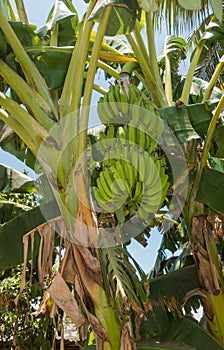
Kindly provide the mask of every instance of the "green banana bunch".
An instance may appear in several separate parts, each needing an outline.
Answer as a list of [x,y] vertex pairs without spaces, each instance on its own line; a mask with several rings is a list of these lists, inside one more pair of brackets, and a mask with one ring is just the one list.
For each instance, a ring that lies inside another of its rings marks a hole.
[[93,190],[94,194],[99,206],[108,212],[112,212],[116,213],[119,209],[119,218],[117,217],[119,223],[122,224],[120,221],[122,216],[126,221],[136,214],[141,220],[147,221],[150,215],[159,209],[165,199],[168,186],[168,177],[165,173],[162,163],[158,157],[154,154],[150,156],[147,152],[136,150],[135,145],[130,147],[125,147],[123,154],[120,155],[120,159],[107,164],[107,166],[103,168]]
[[138,97],[135,102],[132,106],[132,119],[130,123],[132,125],[140,129],[144,130],[144,132],[152,138],[156,140],[162,135],[164,127],[164,124],[159,114],[154,108],[152,102],[149,100],[145,100],[142,96]]
[[131,120],[132,114],[131,116],[129,105],[133,104],[139,95],[138,89],[132,84],[130,84],[129,89],[129,93],[128,97],[124,87],[120,85],[116,84],[115,85],[111,85],[107,93],[102,97],[98,100],[98,104],[97,108],[99,117],[103,124],[107,125],[111,123],[118,124],[126,124]]

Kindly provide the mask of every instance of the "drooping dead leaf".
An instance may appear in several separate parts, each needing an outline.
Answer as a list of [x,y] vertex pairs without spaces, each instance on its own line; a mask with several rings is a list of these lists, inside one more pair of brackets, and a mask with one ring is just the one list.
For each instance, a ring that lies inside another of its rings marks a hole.
[[48,275],[51,276],[52,270],[52,261],[54,245],[55,225],[54,221],[50,223],[46,222],[45,224],[41,225],[38,229],[39,234],[41,239],[40,242],[39,252],[38,259],[38,272],[39,280],[42,286],[43,286],[43,281],[44,277]]
[[121,336],[121,341],[120,350],[134,350],[136,349],[136,345],[130,334],[130,330],[129,330],[128,326],[124,326],[122,327]]
[[[92,300],[96,301],[97,290],[98,290],[100,284],[102,287],[102,277],[101,273],[93,273],[88,267],[85,263],[85,261],[78,247],[74,244],[73,245],[73,250],[74,256],[78,271],[79,271],[79,275],[81,282],[82,285],[88,293]],[[83,247],[83,249],[89,249],[84,247]]]
[[77,327],[79,327],[85,323],[85,319],[83,315],[80,311],[77,303],[75,299],[64,280],[59,272],[57,272],[54,277],[50,286],[48,289],[48,291],[54,301],[68,316],[74,323]]
[[76,172],[77,188],[78,190],[79,204],[76,221],[75,229],[75,233],[77,232],[80,240],[82,239],[81,245],[88,247],[98,247],[98,232],[97,219],[95,213],[91,209],[91,207],[86,189],[84,177],[81,165],[80,164]]
[[72,245],[73,244],[69,243],[66,248],[66,250],[64,258],[60,268],[60,271],[63,278],[66,282],[74,285],[75,283],[75,279],[77,275],[77,270],[73,254]]
[[20,288],[20,290],[18,294],[15,299],[15,304],[17,309],[18,302],[21,295],[25,287],[26,283],[26,271],[27,259],[28,251],[29,239],[29,235],[25,235],[23,238],[24,257],[24,262],[22,274],[22,278]]
[[198,271],[199,281],[200,287],[211,294],[218,295],[220,291],[220,287],[221,283],[215,266],[212,257],[211,247],[213,243],[212,244],[211,240],[213,236],[212,231],[212,224],[208,221],[206,217],[201,215],[193,218],[192,223],[192,248]]
[[77,246],[77,248],[82,256],[85,262],[87,268],[92,271],[92,272],[97,274],[100,273],[101,273],[101,267],[99,262],[96,257],[93,256],[91,251],[87,248],[82,246]]

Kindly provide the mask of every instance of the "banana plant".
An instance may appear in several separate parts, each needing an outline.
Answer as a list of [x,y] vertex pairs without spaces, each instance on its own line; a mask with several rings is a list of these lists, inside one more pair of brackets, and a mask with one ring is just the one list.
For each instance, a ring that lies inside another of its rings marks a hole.
[[[134,72],[153,102],[146,105],[155,113],[154,107],[174,132],[186,151],[190,171],[196,172],[191,191],[188,193],[183,215],[193,248],[198,271],[200,292],[206,313],[209,328],[214,336],[223,344],[223,332],[221,314],[223,299],[223,285],[221,272],[211,232],[212,228],[204,209],[208,207],[218,213],[222,213],[221,200],[214,200],[214,196],[204,196],[205,181],[216,174],[218,184],[222,183],[222,173],[217,173],[217,161],[211,170],[206,168],[209,151],[211,156],[221,155],[222,119],[218,121],[223,103],[222,95],[213,115],[206,104],[187,107],[194,72],[203,49],[206,38],[200,41],[193,57],[180,99],[181,107],[171,105],[170,51],[166,51],[166,85],[169,89],[164,90],[156,55],[153,25],[157,9],[163,6],[163,2],[143,1],[139,4],[145,11],[148,48],[144,43],[142,32],[141,10],[136,1],[131,1],[129,5],[116,1],[104,2],[90,1],[84,20],[77,25],[77,14],[70,1],[57,1],[47,25],[37,36],[29,25],[22,1],[17,2],[18,12],[23,25],[17,25],[12,9],[8,1],[3,1],[0,16],[3,55],[0,62],[1,87],[0,102],[1,106],[0,117],[24,142],[47,176],[63,220],[56,209],[56,223],[60,230],[61,236],[65,238],[72,237],[72,242],[67,244],[65,256],[61,263],[60,270],[54,277],[48,291],[55,302],[80,327],[88,320],[94,333],[97,349],[122,349],[135,348],[131,319],[136,319],[136,326],[144,313],[150,306],[147,300],[147,282],[143,273],[138,270],[144,284],[144,289],[134,273],[128,273],[134,268],[130,264],[130,258],[124,246],[109,250],[101,251],[97,249],[97,228],[94,210],[90,210],[90,200],[85,179],[87,174],[86,163],[79,160],[87,148],[88,108],[90,104],[96,68],[100,67],[117,80],[120,74],[104,61],[116,59],[120,63],[131,62],[132,68],[128,73]],[[132,58],[110,49],[110,54],[101,51],[103,47],[108,48],[103,40],[105,35],[111,35],[124,33],[132,49]],[[52,234],[52,229],[45,224],[42,217],[37,224],[29,228],[23,238],[25,250],[24,257],[26,262],[29,256],[28,243],[38,230],[41,244],[49,242],[43,232]],[[73,37],[75,42],[73,49],[60,46],[60,41],[66,44],[72,41],[63,41],[63,32],[67,25],[71,29],[72,24],[75,29]],[[215,278],[207,281],[201,263],[204,250]],[[58,72],[59,81],[52,76],[55,62],[52,57],[63,57],[66,63],[67,71],[62,66]],[[88,241],[84,243],[92,248],[83,247],[73,242],[76,232],[82,229],[83,234],[87,233]],[[205,142],[201,162],[193,168],[199,139]],[[49,252],[45,250],[39,263],[41,280],[48,271],[44,266],[44,262]],[[201,7],[198,2],[193,2],[179,1],[180,6],[185,6],[190,10]],[[208,90],[211,92],[222,67],[221,61],[220,66],[214,74]],[[166,337],[164,348],[174,346],[175,337]],[[65,281],[74,285],[76,299],[72,296]],[[220,7],[212,0],[213,11],[219,16]],[[32,41],[27,45],[23,36],[24,32],[30,34]],[[145,343],[138,348],[155,348],[155,344]],[[59,16],[61,6],[66,11],[62,23]],[[116,217],[123,223],[125,212],[118,212]],[[93,34],[92,28],[95,20],[99,22],[97,32]],[[74,227],[74,220],[77,216],[81,225]],[[50,41],[43,46],[42,40],[46,40],[46,32]],[[72,312],[66,304],[69,299],[72,305]],[[49,64],[52,70],[47,78],[47,68]],[[128,133],[131,137],[134,127],[129,127]],[[122,73],[127,72],[128,65],[122,67]],[[11,90],[10,97],[6,92],[9,86]],[[172,52],[181,48],[172,46]],[[105,91],[95,86],[105,96]],[[207,2],[203,2],[203,9],[206,9]],[[169,2],[168,11],[174,2]],[[165,176],[161,167],[160,176]],[[93,45],[89,45],[94,34]],[[204,119],[200,120],[199,115],[203,115]],[[203,99],[208,100],[210,94]],[[143,135],[139,132],[139,140]],[[222,347],[217,343],[217,349]]]

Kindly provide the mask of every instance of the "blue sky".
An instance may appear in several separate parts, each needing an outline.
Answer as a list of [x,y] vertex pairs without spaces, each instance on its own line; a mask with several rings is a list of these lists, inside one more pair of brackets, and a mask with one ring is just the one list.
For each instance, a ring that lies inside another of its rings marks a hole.
[[[150,238],[148,244],[147,248],[143,248],[140,244],[133,240],[130,249],[129,249],[135,259],[139,262],[141,266],[146,272],[150,271],[153,266],[161,240],[161,235],[157,230],[153,230]],[[38,28],[42,26],[45,22],[49,12],[54,3],[54,0],[24,0],[24,1],[30,23],[36,24]],[[29,173],[28,175],[35,178],[35,173],[31,170],[26,167],[23,163],[19,161],[8,153],[4,152],[0,150],[0,162],[6,165],[14,168],[22,172],[25,168]],[[84,1],[80,0],[73,0],[73,4],[74,4],[81,18],[85,10],[85,5]],[[160,45],[162,41],[160,38]]]

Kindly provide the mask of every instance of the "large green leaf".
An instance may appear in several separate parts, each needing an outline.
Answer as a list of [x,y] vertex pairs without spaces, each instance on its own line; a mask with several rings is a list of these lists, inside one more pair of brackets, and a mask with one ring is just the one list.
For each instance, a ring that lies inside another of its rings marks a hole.
[[[188,110],[189,112],[189,106],[186,106],[182,108],[178,108],[174,106],[172,107],[163,108],[157,110],[164,121],[174,132],[177,138],[180,143],[184,143],[193,139],[201,138],[198,134],[194,129],[190,120]],[[164,134],[164,137],[167,143],[169,141],[166,134]]]
[[10,220],[17,216],[22,214],[27,211],[30,210],[30,207],[16,203],[9,201],[0,201],[0,226]]
[[[212,113],[217,103],[199,103],[192,105],[188,105],[181,108],[178,108],[174,106],[160,109],[157,110],[164,121],[171,129],[175,134],[179,142],[182,144],[193,139],[200,139],[204,140],[213,114]],[[220,118],[217,125],[212,142],[210,150],[211,155],[215,157],[224,157],[224,147],[223,143],[224,133],[224,122],[222,118]],[[172,145],[173,140],[171,140],[168,133],[164,132],[164,142],[169,145],[169,143]]]
[[[181,315],[181,304],[187,292],[188,292],[199,287],[197,274],[195,266],[190,266],[179,270],[175,271],[154,279],[150,279],[150,294],[149,299],[152,305],[152,310],[147,313],[147,320],[141,324],[140,333],[143,338],[152,337],[156,335],[161,334],[168,328],[171,320],[178,316],[178,311]],[[171,309],[168,312],[168,306]]]
[[178,320],[174,320],[170,322],[169,326],[165,332],[160,337],[150,340],[144,342],[136,348],[140,349],[138,350],[149,349],[149,350],[154,349],[185,350],[223,350],[224,348],[218,341],[214,338],[203,328],[195,321],[186,317],[182,318],[184,319]]
[[196,200],[206,205],[211,209],[220,214],[224,215],[224,173],[213,169],[205,168],[203,171],[196,198]]
[[63,87],[64,81],[67,71],[69,63],[71,58],[72,50],[71,48],[66,48],[60,49],[58,48],[44,47],[43,46],[26,50],[34,62],[41,74],[44,78],[47,84],[50,89],[58,89]]
[[33,189],[34,184],[31,178],[24,174],[13,169],[2,164],[0,164],[0,191],[7,192],[12,192],[10,191],[19,192],[26,192]]
[[47,23],[37,31],[37,33],[41,39],[45,41],[47,35],[55,26],[57,24],[59,25],[58,40],[58,45],[61,46],[74,44],[74,40],[76,28],[78,24],[78,16],[77,12],[75,8],[70,0],[59,0],[51,10],[47,20]]
[[92,19],[99,20],[101,14],[103,10],[106,6],[112,6],[112,10],[110,16],[110,20],[107,27],[105,35],[112,36],[124,34],[131,32],[134,28],[137,17],[139,18],[139,9],[137,0],[133,0],[127,1],[123,0],[102,0],[97,2],[93,10],[89,19],[92,20]]
[[[37,207],[14,218],[6,223],[0,227],[0,270],[5,270],[9,268],[15,267],[23,262],[23,246],[22,239],[24,235],[37,227],[47,221],[60,215],[60,212],[56,203],[57,202],[51,202],[41,207]],[[37,233],[35,236],[35,248],[34,255],[37,254],[39,242],[39,236]]]

